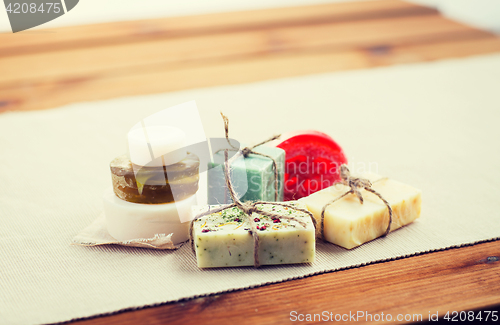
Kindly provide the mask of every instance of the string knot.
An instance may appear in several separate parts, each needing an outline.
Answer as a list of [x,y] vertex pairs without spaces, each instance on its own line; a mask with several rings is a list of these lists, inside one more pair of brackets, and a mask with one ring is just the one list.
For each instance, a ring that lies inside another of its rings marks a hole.
[[246,147],[241,150],[242,155],[246,158],[251,153],[253,153],[252,148],[248,147]]
[[321,214],[321,220],[320,233],[324,240],[324,215],[327,207],[333,203],[341,199],[351,193],[356,195],[362,205],[364,200],[361,191],[363,189],[374,194],[382,200],[387,207],[389,212],[389,219],[388,226],[385,231],[384,236],[386,236],[390,231],[392,220],[393,213],[392,209],[390,205],[385,198],[383,198],[381,194],[371,188],[372,184],[369,180],[364,178],[358,177],[352,177],[348,168],[344,163],[340,167],[340,176],[342,180],[339,183],[344,185],[350,188],[348,191],[336,198],[328,202],[323,208]]
[[368,179],[357,177],[352,177],[348,168],[345,164],[341,165],[340,175],[342,179],[341,183],[349,187],[350,187],[350,191],[356,195],[362,205],[364,200],[360,191],[362,189],[371,188],[372,184]]
[[254,204],[244,203],[241,204],[237,206],[247,215],[250,216],[255,212],[258,210]]

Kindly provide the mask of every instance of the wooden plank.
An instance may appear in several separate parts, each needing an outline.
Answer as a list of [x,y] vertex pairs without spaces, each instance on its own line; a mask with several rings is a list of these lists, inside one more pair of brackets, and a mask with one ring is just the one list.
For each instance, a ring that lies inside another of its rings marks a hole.
[[[225,324],[230,323],[253,324],[280,324],[290,321],[290,312],[295,311],[299,314],[321,314],[324,310],[334,315],[360,311],[373,315],[384,313],[384,321],[378,321],[377,324],[409,323],[409,321],[394,322],[399,315],[411,315],[412,321],[415,321],[414,315],[422,315],[422,320],[428,320],[429,314],[438,312],[441,317],[448,311],[468,311],[481,308],[488,311],[488,306],[500,305],[500,240],[482,244],[428,254],[331,273],[306,278],[242,291],[223,294],[108,316],[73,322],[80,325],[123,324],[154,324],[158,323],[187,324]],[[365,317],[355,321],[348,321],[345,323],[367,323]],[[392,321],[387,320],[387,314],[391,314]]]
[[446,40],[455,37],[483,37],[488,34],[454,22],[446,20],[439,16],[421,16],[417,17],[404,17],[354,22],[266,29],[257,31],[215,34],[138,43],[129,43],[116,45],[12,56],[0,58],[0,89],[28,81],[35,82],[41,80],[57,82],[58,79],[71,78],[85,78],[89,75],[104,75],[110,73],[139,73],[144,69],[159,65],[211,60],[211,62],[230,60],[237,60],[241,58],[265,54],[328,49],[355,49],[378,46],[393,46],[432,41],[438,39]]
[[155,65],[132,74],[109,73],[105,75],[88,75],[84,77],[70,77],[55,81],[25,82],[14,87],[0,89],[0,111],[15,110],[32,110],[54,107],[78,101],[106,99],[126,95],[139,95],[219,85],[234,84],[317,73],[382,66],[394,64],[428,61],[446,58],[454,58],[480,54],[500,52],[500,40],[492,35],[481,38],[463,39],[396,46],[388,46],[384,44],[353,50],[340,50],[307,51],[292,53],[282,53],[254,56],[250,59],[230,60],[223,62],[203,62],[172,65]]
[[[127,42],[101,45],[96,41],[86,48],[74,47],[63,38],[55,38],[64,48],[47,52],[0,56],[0,111],[41,109],[58,106],[77,101],[103,99],[126,95],[138,95],[200,87],[239,83],[339,70],[353,69],[487,53],[498,51],[498,40],[489,34],[442,18],[433,11],[417,11],[421,7],[398,1],[385,0],[372,2],[335,4],[265,11],[259,11],[254,15],[239,13],[208,15],[199,20],[194,17],[181,17],[168,27],[173,32],[152,40],[137,41],[128,37],[135,33],[126,29],[121,34]],[[99,35],[96,29],[90,36],[78,35],[85,42]],[[25,45],[30,47],[36,39],[29,35]],[[279,24],[271,24],[272,18],[278,15]],[[117,30],[108,32],[119,38]],[[199,33],[204,28],[211,32]],[[165,20],[155,20],[162,25]],[[211,24],[217,28],[207,28]],[[286,13],[280,16],[281,10]]]
[[319,5],[224,13],[193,16],[107,23],[83,26],[74,26],[45,30],[38,30],[27,33],[6,33],[0,34],[0,56],[10,56],[29,53],[51,52],[66,49],[84,48],[114,44],[149,41],[168,38],[193,36],[220,33],[274,28],[323,23],[341,22],[404,16],[437,14],[436,10],[396,0],[382,0],[377,1],[327,4]]

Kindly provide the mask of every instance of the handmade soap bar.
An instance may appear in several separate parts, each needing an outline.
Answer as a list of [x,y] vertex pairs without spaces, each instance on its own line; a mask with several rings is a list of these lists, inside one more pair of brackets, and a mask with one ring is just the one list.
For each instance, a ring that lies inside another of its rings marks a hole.
[[195,194],[198,189],[199,172],[199,158],[192,154],[188,154],[185,158],[178,162],[167,166],[134,166],[126,155],[119,156],[112,161],[110,165],[113,188],[116,195],[121,199],[129,202],[150,204],[169,203],[174,202],[174,200],[182,200]]
[[[249,224],[243,212],[237,206],[221,212],[202,217],[194,221],[193,232],[194,246],[199,268],[242,266],[254,265],[254,238],[249,232]],[[305,227],[295,220],[274,219],[255,213],[251,216],[258,226],[259,244],[259,264],[276,264],[313,263],[315,256],[315,229],[310,216],[305,213],[277,205],[258,205],[259,209],[276,213],[285,216],[294,217],[304,223]],[[206,211],[208,207],[194,207],[193,215]],[[306,205],[291,201],[288,204],[304,209]]]
[[[278,198],[275,197],[275,177],[272,159],[254,154],[250,154],[244,159],[237,159],[231,165],[232,171],[232,182],[236,190],[248,187],[245,193],[240,199],[242,201],[254,200],[267,201],[283,201],[283,180],[285,153],[284,149],[263,146],[259,146],[252,150],[269,156],[276,160],[278,175]],[[233,203],[230,197],[225,184],[224,167],[224,152],[221,151],[214,155],[214,162],[208,164],[209,171],[207,176],[208,182],[208,204],[218,204]],[[245,175],[246,170],[246,179],[240,176]],[[218,166],[222,168],[213,168]]]
[[[354,194],[350,194],[328,206],[325,211],[324,222],[324,238],[328,241],[348,249],[353,248],[383,235],[387,228],[389,221],[389,214],[387,206],[375,195],[365,190],[360,190],[365,201],[362,205]],[[420,216],[421,204],[421,191],[405,184],[373,174],[361,175],[373,183],[372,188],[383,196],[391,206],[393,211],[393,217],[391,225],[391,231],[395,230],[410,223]],[[321,221],[321,213],[324,206],[330,201],[349,191],[349,187],[337,184],[298,200],[307,206],[308,210],[312,212],[319,225]]]
[[286,153],[284,184],[284,201],[297,200],[332,185],[340,180],[339,171],[337,167],[347,163],[347,159],[341,147],[328,134],[313,130],[307,130],[303,131],[295,131],[282,134],[279,138],[266,145],[273,146],[283,149]]
[[186,134],[180,129],[172,126],[162,125],[154,125],[148,126],[138,123],[127,133],[130,159],[134,164],[142,166],[153,166],[160,167],[175,164],[184,159],[187,154],[185,149],[186,143]]
[[110,188],[103,196],[103,202],[107,228],[110,235],[116,239],[122,241],[144,238],[151,238],[156,234],[168,234],[172,233],[172,241],[175,244],[188,240],[192,206],[196,204],[196,196],[194,195],[183,200],[165,204],[140,204],[128,202],[119,199]]

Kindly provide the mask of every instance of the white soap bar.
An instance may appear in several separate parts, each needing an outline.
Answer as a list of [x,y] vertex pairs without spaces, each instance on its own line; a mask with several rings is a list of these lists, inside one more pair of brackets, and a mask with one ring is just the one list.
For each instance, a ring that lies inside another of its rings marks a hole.
[[180,129],[169,126],[153,126],[143,127],[140,123],[137,126],[128,132],[128,136],[129,154],[131,162],[137,165],[155,167],[172,165],[179,162],[187,156],[186,151],[180,150],[186,146],[186,134]]
[[[379,197],[365,190],[360,190],[365,201],[362,205],[354,194],[350,194],[328,206],[325,211],[324,224],[324,238],[328,241],[348,249],[353,248],[379,237],[385,233],[389,222],[389,213],[387,207]],[[361,176],[373,182],[372,188],[383,196],[391,206],[393,213],[393,217],[391,225],[391,232],[410,223],[420,216],[421,206],[421,191],[410,186],[375,174],[366,174]],[[346,186],[337,184],[337,185],[319,191],[299,200],[307,206],[308,210],[312,212],[319,225],[321,221],[321,213],[324,206],[331,200],[340,196],[350,189]]]
[[[249,230],[249,223],[240,209],[234,207],[222,212],[202,217],[194,222],[193,231],[194,245],[199,268],[239,266],[249,266],[254,265],[254,239]],[[305,229],[298,221],[281,219],[275,223],[271,218],[262,216],[257,213],[253,213],[252,218],[257,220],[259,240],[259,265],[275,264],[312,263],[315,257],[315,231],[313,222],[308,214],[280,206],[279,205],[259,205],[259,208],[285,216],[294,217],[305,224]],[[198,214],[207,211],[208,207],[193,207],[193,214]],[[305,205],[291,201],[285,203],[305,210]],[[210,206],[214,209],[219,206]]]
[[175,245],[182,242],[189,240],[189,226],[191,218],[191,212],[192,206],[196,205],[196,196],[194,195],[184,200],[173,203],[159,204],[144,204],[127,202],[118,198],[110,187],[105,193],[103,197],[104,209],[107,227],[109,234],[116,239],[122,241],[143,238],[152,238],[156,234],[168,234],[173,233],[172,240]]

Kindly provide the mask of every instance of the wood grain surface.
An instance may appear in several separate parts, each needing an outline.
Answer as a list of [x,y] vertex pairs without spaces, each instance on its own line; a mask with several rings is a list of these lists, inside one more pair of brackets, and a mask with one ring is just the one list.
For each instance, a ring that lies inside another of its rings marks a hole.
[[[201,87],[241,83],[319,73],[461,57],[500,52],[500,39],[491,34],[445,19],[435,10],[395,0],[343,3],[197,16],[134,21],[0,34],[0,111],[46,109],[74,102],[164,92]],[[310,277],[252,289],[174,303],[74,322],[81,324],[233,324],[278,324],[290,322],[290,313],[295,310],[299,314],[319,314],[325,311],[334,315],[362,311],[372,314],[398,315],[419,314],[425,322],[430,312],[442,316],[448,311],[484,309],[500,305],[500,240]],[[377,324],[413,322],[416,318],[406,321],[377,322]]]
[[0,34],[0,111],[45,109],[79,101],[97,100],[123,96],[147,94],[210,86],[251,82],[263,80],[350,69],[356,69],[482,54],[500,51],[500,39],[488,33],[445,19],[435,10],[396,0],[329,4],[313,6],[137,21],[62,28],[13,34],[9,33]]

